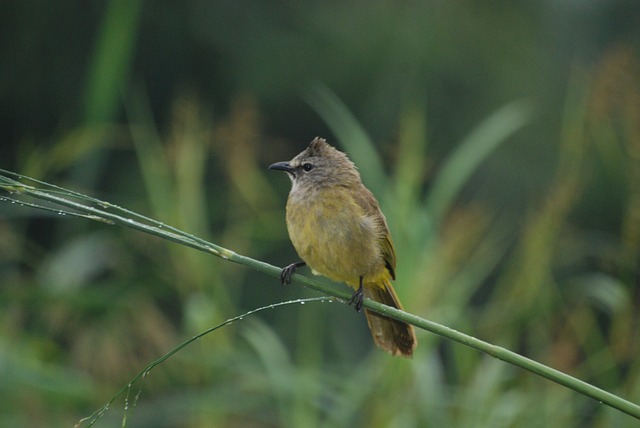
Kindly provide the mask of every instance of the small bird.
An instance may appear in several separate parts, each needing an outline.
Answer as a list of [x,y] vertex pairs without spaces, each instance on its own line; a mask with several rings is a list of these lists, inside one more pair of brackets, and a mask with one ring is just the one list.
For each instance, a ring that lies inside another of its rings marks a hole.
[[[375,197],[363,184],[357,168],[347,155],[328,144],[325,139],[316,137],[305,150],[288,162],[278,162],[270,165],[268,169],[286,171],[292,183],[286,207],[286,220],[289,236],[298,254],[303,261],[291,264],[282,270],[281,279],[283,284],[290,283],[292,275],[298,267],[308,265],[314,274],[319,274],[337,282],[343,282],[356,290],[350,302],[360,312],[364,296],[397,309],[402,307],[391,283],[395,278],[396,259],[395,250],[385,218]],[[417,340],[412,326],[365,309],[365,315],[376,345],[393,355],[412,356]]]

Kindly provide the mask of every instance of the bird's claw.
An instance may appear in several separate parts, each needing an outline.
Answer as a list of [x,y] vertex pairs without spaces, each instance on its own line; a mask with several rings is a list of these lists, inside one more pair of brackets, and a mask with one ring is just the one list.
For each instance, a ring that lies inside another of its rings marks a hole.
[[359,312],[361,311],[364,297],[364,295],[362,287],[360,287],[353,295],[349,302],[349,306],[353,304],[356,311]]
[[303,266],[305,262],[300,262],[296,263],[293,263],[289,265],[282,269],[280,276],[282,286],[283,285],[289,285],[291,282],[292,275],[294,274],[298,267]]

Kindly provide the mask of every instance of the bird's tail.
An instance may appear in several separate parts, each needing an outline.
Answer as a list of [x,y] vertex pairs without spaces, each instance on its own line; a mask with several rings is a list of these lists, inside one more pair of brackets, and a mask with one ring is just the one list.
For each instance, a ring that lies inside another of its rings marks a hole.
[[[394,355],[399,355],[407,357],[411,357],[416,346],[417,342],[413,326],[405,323],[365,309],[366,318],[374,340],[377,346],[386,351]],[[365,296],[375,301],[401,310],[403,309],[393,287],[388,279],[384,279],[382,284],[378,283],[369,287],[365,286],[363,291]]]

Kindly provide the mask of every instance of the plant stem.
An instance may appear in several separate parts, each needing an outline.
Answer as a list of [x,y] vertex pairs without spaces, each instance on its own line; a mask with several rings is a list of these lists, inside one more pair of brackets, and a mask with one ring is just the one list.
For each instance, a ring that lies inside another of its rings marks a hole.
[[[23,178],[49,187],[54,190],[43,190],[24,184],[10,177],[24,178],[16,174],[8,171],[0,170],[0,188],[8,192],[11,196],[1,196],[0,200],[26,205],[32,207],[78,216],[108,223],[121,225],[187,246],[254,269],[266,274],[279,277],[281,268],[269,264],[237,253],[157,221],[109,203],[84,195],[32,179]],[[483,341],[440,324],[365,298],[362,306],[373,311],[407,323],[467,346],[548,379],[634,417],[640,420],[640,406],[576,378],[506,349]],[[351,293],[344,288],[326,281],[294,274],[292,279],[314,290],[347,302],[351,297]],[[16,194],[46,201],[55,205],[68,208],[74,211],[68,212],[23,201],[12,196]]]

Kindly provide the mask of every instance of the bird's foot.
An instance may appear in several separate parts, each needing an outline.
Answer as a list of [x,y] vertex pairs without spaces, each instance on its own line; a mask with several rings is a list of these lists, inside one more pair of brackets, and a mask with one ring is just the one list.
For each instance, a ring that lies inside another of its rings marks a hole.
[[298,263],[293,263],[289,265],[282,269],[280,276],[282,286],[283,285],[287,285],[291,283],[291,278],[297,269],[297,268],[305,265],[305,262],[296,262]]
[[362,307],[364,297],[362,281],[362,277],[360,280],[360,285],[356,292],[353,295],[349,302],[349,306],[353,304],[357,312],[360,312]]

